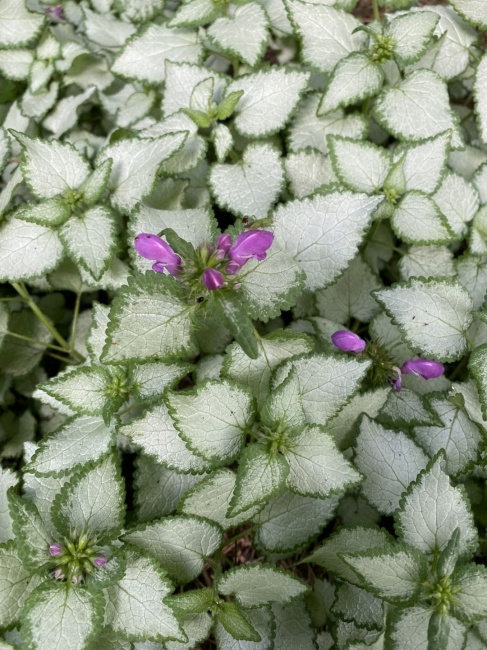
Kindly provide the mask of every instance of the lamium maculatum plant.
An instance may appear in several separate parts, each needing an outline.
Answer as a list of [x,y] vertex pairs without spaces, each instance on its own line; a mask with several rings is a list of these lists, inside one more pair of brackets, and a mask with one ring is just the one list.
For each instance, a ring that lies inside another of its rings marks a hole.
[[0,650],[487,650],[487,0],[159,0],[0,0]]

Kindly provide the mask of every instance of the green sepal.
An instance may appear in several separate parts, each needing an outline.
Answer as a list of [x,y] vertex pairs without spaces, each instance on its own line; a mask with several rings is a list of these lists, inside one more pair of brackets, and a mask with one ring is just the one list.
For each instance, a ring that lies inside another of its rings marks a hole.
[[179,237],[175,231],[171,228],[166,228],[157,235],[164,237],[169,245],[173,248],[176,253],[182,257],[185,261],[194,259],[195,255],[195,250],[192,244]]
[[179,614],[184,615],[193,613],[195,614],[202,613],[210,609],[215,603],[215,595],[213,590],[209,588],[202,588],[184,592],[176,595],[170,596],[165,599],[167,604],[175,610]]
[[234,91],[228,94],[219,105],[217,111],[217,120],[223,121],[231,117],[235,109],[235,108],[244,92],[243,90],[239,91]]
[[[122,529],[125,516],[125,491],[120,469],[114,452],[97,461],[89,463],[73,474],[69,481],[64,484],[54,500],[51,509],[52,520],[59,533],[65,537],[70,538],[74,529],[79,533],[83,532],[96,534],[98,546],[109,542],[119,535]],[[86,500],[90,499],[89,512],[86,512],[79,501],[75,504],[70,499],[84,479],[91,473],[95,474],[94,478],[89,484],[90,490],[84,489],[83,496]],[[108,482],[115,483],[115,488],[110,493],[107,486]],[[97,494],[93,486],[95,478],[99,478]],[[107,472],[108,478],[98,472]],[[99,513],[105,510],[102,519]],[[109,477],[112,468],[114,474]],[[79,507],[76,513],[75,505]],[[108,500],[112,501],[111,508]],[[75,515],[79,521],[74,520]],[[69,510],[73,516],[71,519]]]
[[434,611],[431,616],[428,627],[428,650],[438,650],[441,648],[447,648],[448,644],[450,628],[450,624],[448,619],[440,614],[438,611]]
[[43,573],[50,564],[49,547],[52,542],[46,530],[43,522],[35,505],[15,494],[14,488],[10,488],[7,494],[10,515],[12,519],[12,528],[19,546],[19,555],[25,567],[31,571]]
[[261,640],[260,636],[249,622],[242,609],[236,602],[224,602],[219,607],[216,615],[216,619],[224,628],[231,635],[237,640],[257,642]]
[[248,315],[244,305],[235,293],[215,291],[210,296],[208,304],[212,306],[217,317],[221,319],[224,324],[231,333],[247,355],[253,359],[257,359],[259,355],[259,348],[256,331]]
[[210,127],[211,123],[211,119],[207,114],[202,111],[194,109],[188,108],[182,108],[181,112],[188,116],[198,127],[202,128],[206,128]]

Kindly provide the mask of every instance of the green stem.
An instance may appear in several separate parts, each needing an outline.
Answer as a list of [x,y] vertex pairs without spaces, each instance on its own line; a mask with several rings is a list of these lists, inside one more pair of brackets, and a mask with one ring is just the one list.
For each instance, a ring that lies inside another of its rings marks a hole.
[[5,334],[15,338],[50,349],[56,350],[61,352],[65,352],[65,349],[59,346],[52,344],[47,343],[34,338],[30,337],[14,332],[9,331]]
[[378,1],[376,0],[372,0],[372,4],[374,20],[380,22],[382,21],[378,5]]
[[472,50],[469,50],[469,53],[472,58],[478,63],[482,62],[481,61],[481,58],[476,55]]
[[80,309],[81,297],[81,292],[77,292],[75,305],[72,326],[70,342],[70,348],[74,353],[76,333]]
[[369,243],[374,244],[372,243],[378,244],[396,252],[401,255],[405,255],[407,253],[406,252],[386,242],[383,242],[379,240],[371,239],[373,240],[369,240]]
[[252,532],[256,529],[256,526],[252,526],[242,531],[236,535],[226,540],[222,543],[222,548],[224,548],[228,546],[234,542],[246,536]]
[[476,346],[472,339],[469,337],[467,333],[465,333],[465,337],[467,342],[473,351],[474,350],[476,349]]
[[12,283],[12,285],[18,293],[27,303],[29,307],[63,349],[66,353],[70,354],[80,362],[84,362],[85,361],[84,357],[74,350],[72,350],[69,344],[61,335],[55,327],[41,310],[32,298],[27,289],[23,283]]

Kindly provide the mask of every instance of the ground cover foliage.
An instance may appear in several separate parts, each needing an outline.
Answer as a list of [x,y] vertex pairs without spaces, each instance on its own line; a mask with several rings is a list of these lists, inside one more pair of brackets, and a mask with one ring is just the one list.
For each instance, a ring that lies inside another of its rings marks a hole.
[[487,356],[487,12],[484,0],[458,0],[419,7],[413,0],[237,0],[68,0],[61,5],[37,0],[0,0],[0,447],[0,649],[39,650],[347,650],[483,650],[487,649],[486,488]]

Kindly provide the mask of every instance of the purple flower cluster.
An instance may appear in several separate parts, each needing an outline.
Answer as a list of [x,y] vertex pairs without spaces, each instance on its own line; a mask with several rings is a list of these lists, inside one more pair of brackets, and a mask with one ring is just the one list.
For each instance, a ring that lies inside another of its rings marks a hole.
[[[393,376],[388,379],[396,390],[400,391],[402,387],[402,374],[414,374],[427,380],[437,378],[444,374],[445,369],[442,363],[433,360],[421,358],[406,360],[400,368],[391,365],[391,369]],[[343,351],[351,352],[358,354],[363,353],[367,345],[366,341],[356,334],[347,330],[338,330],[331,336],[331,340],[334,346]]]
[[[237,236],[234,243],[230,234],[220,234],[215,241],[215,246],[204,244],[206,250],[209,254],[206,265],[201,274],[201,280],[204,286],[210,291],[219,290],[225,283],[225,276],[235,276],[249,259],[264,260],[275,236],[271,232],[260,230],[249,230]],[[137,252],[143,257],[153,261],[152,270],[159,272],[167,271],[175,277],[180,276],[186,263],[181,258],[162,238],[156,235],[142,232],[135,237],[134,245]]]
[[[69,579],[73,584],[78,584],[82,582],[86,571],[91,572],[90,566],[97,568],[104,566],[108,561],[102,554],[96,555],[96,548],[80,549],[81,553],[75,553],[76,558],[72,556],[73,544],[68,542],[66,548],[61,544],[56,542],[49,546],[49,552],[52,558],[54,558],[57,565],[53,573],[55,579],[60,580],[65,580]],[[83,554],[83,550],[88,551]]]

